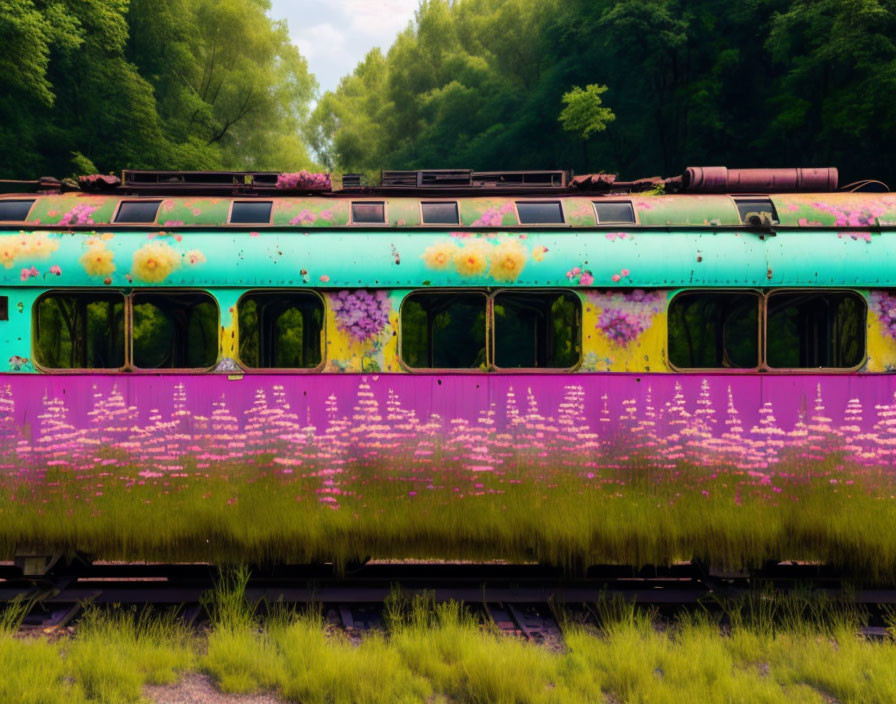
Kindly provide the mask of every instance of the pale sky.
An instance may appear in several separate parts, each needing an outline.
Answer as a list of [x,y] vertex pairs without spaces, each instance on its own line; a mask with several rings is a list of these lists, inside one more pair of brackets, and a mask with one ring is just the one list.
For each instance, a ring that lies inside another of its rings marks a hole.
[[309,63],[310,70],[316,77],[322,94],[337,87],[340,78],[351,72],[371,48],[379,47],[386,52],[399,32],[413,19],[420,0],[271,0],[271,18],[287,20],[291,37]]

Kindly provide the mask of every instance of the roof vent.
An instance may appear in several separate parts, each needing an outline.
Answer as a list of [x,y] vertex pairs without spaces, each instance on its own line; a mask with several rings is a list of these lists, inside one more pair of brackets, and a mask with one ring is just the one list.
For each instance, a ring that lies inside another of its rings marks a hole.
[[435,188],[468,187],[472,185],[472,171],[463,169],[429,170],[410,171],[406,170],[382,171],[381,185],[385,187],[419,188],[420,187]]
[[509,171],[473,172],[473,179],[476,185],[491,187],[534,188],[566,188],[568,181],[568,175],[566,171],[558,170],[549,170],[545,171]]
[[344,174],[342,178],[342,188],[347,189],[360,188],[362,175],[359,173],[352,173],[348,174]]

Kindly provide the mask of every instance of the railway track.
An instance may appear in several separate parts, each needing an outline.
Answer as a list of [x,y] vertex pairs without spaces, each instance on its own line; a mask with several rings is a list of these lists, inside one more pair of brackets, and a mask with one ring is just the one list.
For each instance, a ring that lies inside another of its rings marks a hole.
[[[538,642],[549,642],[560,637],[564,616],[581,621],[600,620],[594,605],[609,598],[655,608],[662,615],[672,616],[678,610],[699,608],[712,609],[761,590],[810,592],[864,606],[873,614],[896,604],[896,587],[857,588],[826,566],[784,563],[774,564],[748,575],[712,573],[691,562],[661,568],[593,567],[581,576],[572,576],[562,570],[538,565],[438,563],[434,564],[370,563],[348,574],[339,574],[329,565],[253,569],[244,595],[249,602],[261,604],[320,605],[328,623],[352,632],[382,627],[384,604],[397,589],[406,597],[426,593],[437,602],[459,600],[503,631]],[[191,623],[204,620],[203,598],[223,576],[219,568],[205,564],[92,564],[61,570],[40,579],[24,579],[11,564],[0,564],[0,605],[22,599],[30,606],[23,627],[51,632],[71,624],[88,604],[166,608],[177,607],[182,618]],[[886,637],[886,629],[873,624],[864,631],[870,637]]]

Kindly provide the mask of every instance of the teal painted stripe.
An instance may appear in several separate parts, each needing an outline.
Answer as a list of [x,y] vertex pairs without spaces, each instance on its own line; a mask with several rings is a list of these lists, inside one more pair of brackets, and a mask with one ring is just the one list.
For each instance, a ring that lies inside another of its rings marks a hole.
[[[447,232],[388,232],[379,230],[340,233],[264,231],[253,236],[248,233],[204,231],[150,238],[146,232],[117,233],[109,240],[97,240],[97,235],[80,233],[50,234],[55,248],[48,257],[18,256],[11,266],[0,265],[0,286],[103,286],[108,276],[109,286],[250,287],[278,286],[323,288],[457,286],[570,286],[567,273],[575,269],[592,272],[594,288],[639,287],[896,286],[896,231],[848,233],[816,230],[784,231],[762,238],[754,232],[628,231],[623,233],[559,231],[453,237]],[[510,282],[496,275],[491,263],[481,274],[462,276],[453,264],[442,270],[426,266],[426,254],[433,247],[447,247],[455,253],[482,246],[485,258],[497,256],[496,248],[508,241],[504,251],[523,260],[520,275]],[[109,274],[88,275],[81,261],[92,239],[110,253],[115,269]],[[172,271],[161,281],[141,280],[140,253],[148,253],[161,256]]]

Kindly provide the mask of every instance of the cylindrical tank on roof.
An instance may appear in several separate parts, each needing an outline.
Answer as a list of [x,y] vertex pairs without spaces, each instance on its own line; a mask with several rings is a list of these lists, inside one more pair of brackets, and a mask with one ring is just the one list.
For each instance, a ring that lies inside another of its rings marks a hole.
[[836,167],[810,168],[733,169],[720,166],[710,167],[688,167],[682,176],[683,190],[692,193],[758,193],[781,192],[825,192],[837,190],[838,174]]

